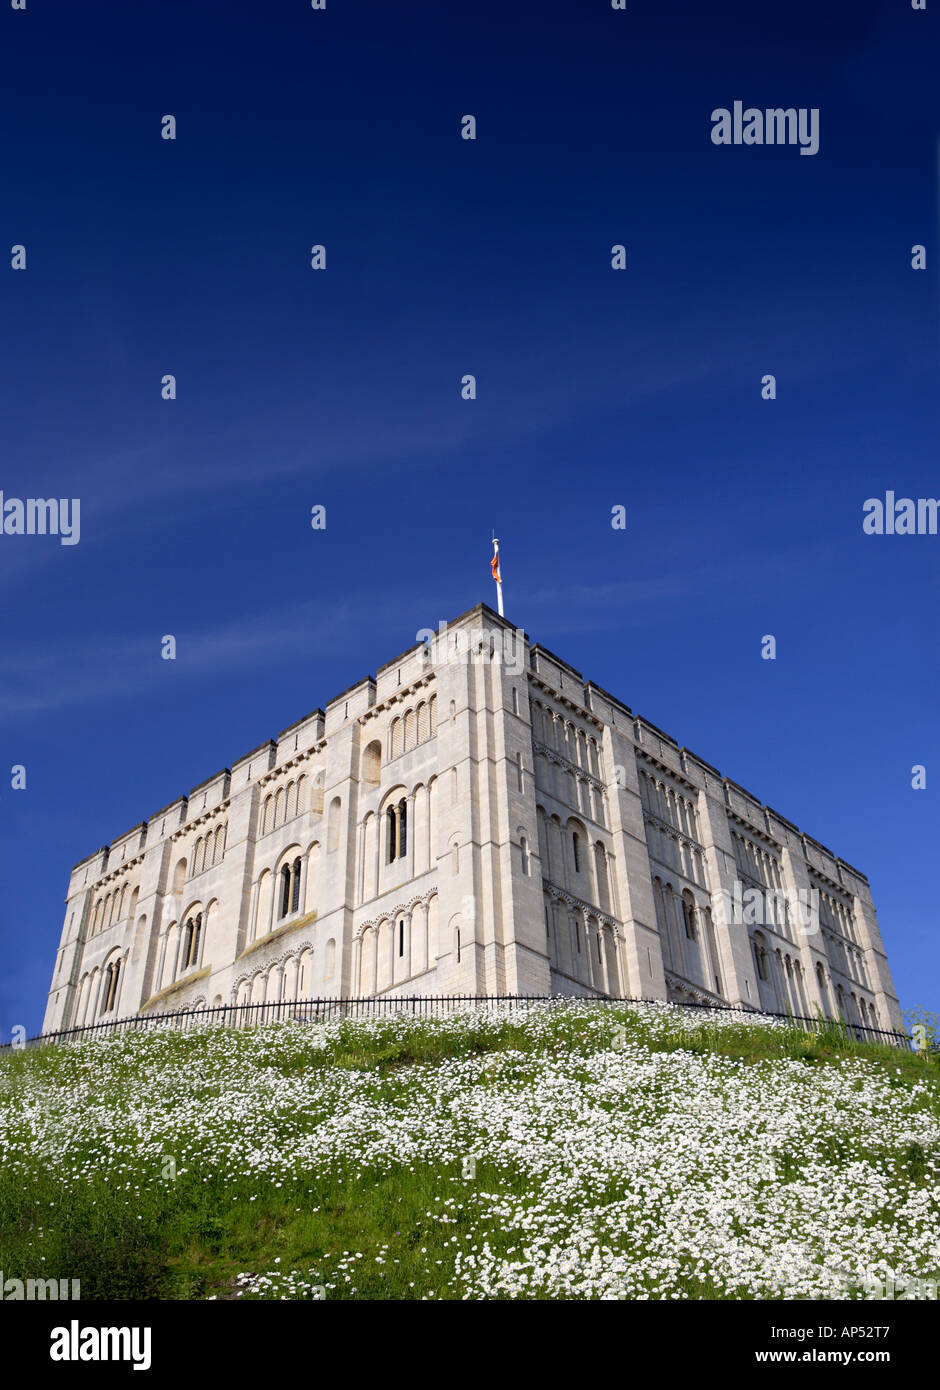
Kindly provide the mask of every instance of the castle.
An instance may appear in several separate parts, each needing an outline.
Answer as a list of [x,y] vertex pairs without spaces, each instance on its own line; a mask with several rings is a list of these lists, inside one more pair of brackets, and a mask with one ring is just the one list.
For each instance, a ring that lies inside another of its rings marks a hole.
[[252,1002],[350,996],[556,994],[692,1001],[836,1018],[867,1027],[894,1029],[903,1025],[866,877],[560,659],[481,603],[337,696],[76,865],[70,876],[64,921],[44,1022],[46,1032],[127,1016]]

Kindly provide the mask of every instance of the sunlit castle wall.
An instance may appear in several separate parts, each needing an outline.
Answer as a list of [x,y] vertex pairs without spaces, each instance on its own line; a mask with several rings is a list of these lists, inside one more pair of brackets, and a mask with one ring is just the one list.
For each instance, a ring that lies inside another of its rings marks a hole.
[[[46,1032],[124,1016],[212,1006],[344,996],[550,994],[670,999],[833,1017],[869,1027],[899,1028],[901,1017],[866,877],[561,660],[481,604],[329,701],[76,865],[70,876],[64,921],[45,1017]],[[798,903],[819,905],[804,920]]]

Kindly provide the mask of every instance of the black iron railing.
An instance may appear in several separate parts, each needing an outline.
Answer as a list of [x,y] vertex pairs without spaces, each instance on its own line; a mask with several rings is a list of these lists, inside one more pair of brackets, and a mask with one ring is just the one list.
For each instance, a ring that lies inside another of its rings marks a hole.
[[[432,996],[383,996],[363,998],[324,998],[272,1001],[177,1010],[172,1012],[133,1015],[40,1034],[26,1040],[24,1046],[34,1046],[164,1028],[187,1030],[209,1026],[251,1027],[274,1022],[317,1023],[340,1019],[370,1019],[401,1013],[430,1017],[468,1009],[506,1010],[533,1005],[563,1007],[585,1002],[604,1007],[663,1004],[659,1001],[609,996],[436,995]],[[681,1002],[670,1006],[707,1013],[739,1014],[742,1019],[781,1021],[808,1032],[836,1029],[854,1041],[885,1044],[910,1049],[911,1037],[906,1033],[836,1020],[740,1009],[708,1003]],[[17,1044],[1,1044],[0,1051],[10,1051]]]

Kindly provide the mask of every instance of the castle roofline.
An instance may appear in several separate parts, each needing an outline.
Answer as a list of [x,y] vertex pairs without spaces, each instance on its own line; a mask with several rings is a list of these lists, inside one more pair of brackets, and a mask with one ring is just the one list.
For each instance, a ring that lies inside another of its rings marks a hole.
[[[324,710],[318,707],[295,721],[279,732],[277,736],[277,743],[288,734],[308,721],[317,717],[324,718]],[[268,742],[274,743],[275,739]]]

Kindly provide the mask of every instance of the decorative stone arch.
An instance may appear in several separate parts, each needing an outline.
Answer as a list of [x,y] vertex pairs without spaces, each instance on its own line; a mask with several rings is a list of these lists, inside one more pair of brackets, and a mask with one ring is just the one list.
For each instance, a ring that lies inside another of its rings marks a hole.
[[327,835],[327,852],[334,852],[339,848],[340,834],[340,822],[342,803],[340,796],[334,796],[331,800],[329,809]]
[[698,917],[698,906],[692,891],[686,888],[681,892],[681,907],[686,938],[693,942],[699,942],[700,936]]
[[200,900],[195,900],[181,915],[180,948],[177,958],[177,979],[188,971],[200,967],[205,935],[204,929],[205,917],[204,907]]
[[295,843],[281,851],[276,861],[274,872],[274,924],[285,921],[301,910],[302,896],[301,892],[304,858],[299,844]]
[[598,838],[593,845],[595,874],[597,889],[597,902],[602,911],[609,913],[612,909],[612,901],[611,882],[608,851],[602,841]]
[[290,961],[293,968],[294,978],[294,998],[303,999],[312,997],[314,988],[314,951],[312,946],[305,945],[294,953]]
[[530,876],[531,870],[531,849],[527,830],[525,826],[519,825],[516,829],[516,839],[519,849],[519,856],[520,868],[523,876]]
[[455,963],[461,963],[465,956],[469,943],[466,925],[463,920],[462,914],[458,913],[452,916],[448,924],[448,936],[450,949]]
[[409,797],[405,787],[399,784],[384,795],[379,806],[377,825],[380,865],[385,866],[407,858],[409,839]]
[[117,1014],[117,1010],[123,966],[123,960],[120,948],[114,948],[105,958],[101,965],[102,981],[96,1016],[101,1017],[110,1013]]
[[361,782],[371,785],[378,785],[381,779],[382,757],[381,743],[379,739],[373,739],[367,744],[362,753],[361,764]]
[[[591,874],[589,861],[590,843],[583,821],[579,817],[569,816],[566,825],[566,833],[569,850],[569,862],[573,876],[571,880],[572,884],[591,884]],[[580,895],[589,899],[592,895],[589,891]]]

